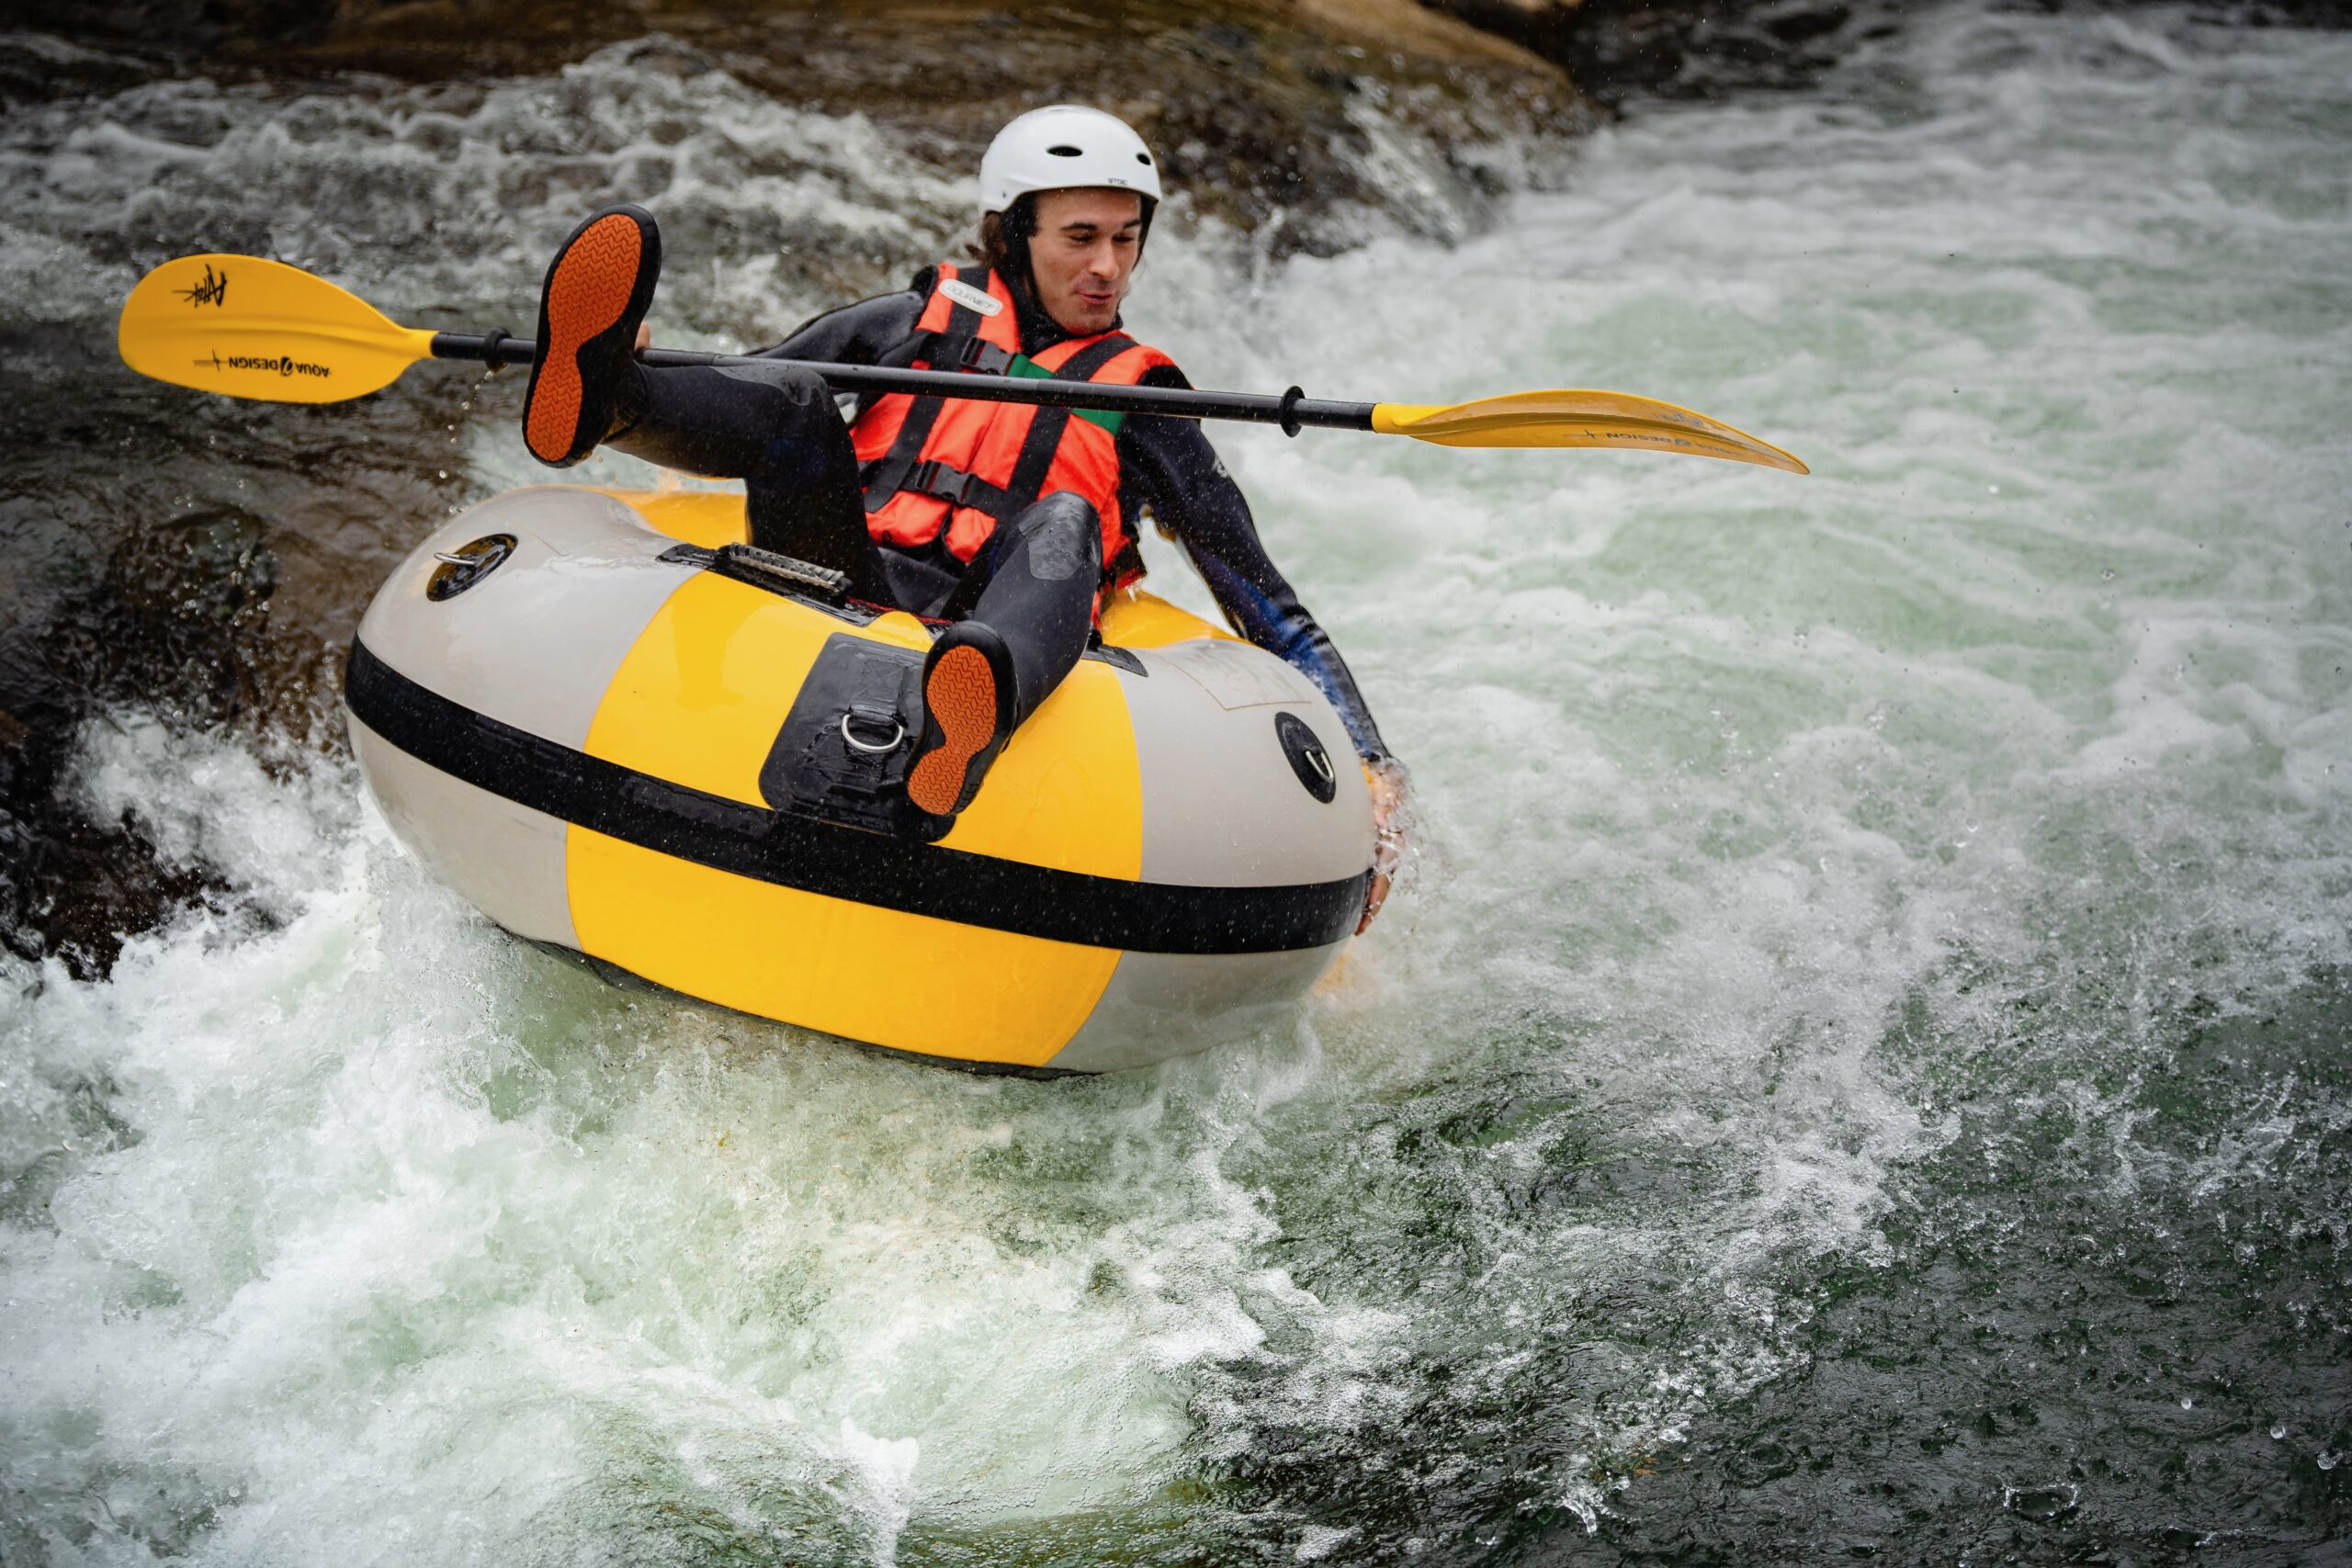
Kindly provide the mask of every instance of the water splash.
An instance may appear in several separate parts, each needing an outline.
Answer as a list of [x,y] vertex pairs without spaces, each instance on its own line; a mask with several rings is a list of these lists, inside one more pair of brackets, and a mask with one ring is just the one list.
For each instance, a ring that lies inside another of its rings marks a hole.
[[[0,1256],[11,1555],[132,1559],[802,1557],[840,1562],[1559,1551],[1775,1557],[1800,1516],[1810,1550],[1903,1549],[1974,1559],[2044,1540],[2279,1555],[2340,1533],[2347,1099],[2340,1052],[2352,964],[2346,400],[2345,41],[2328,34],[2214,31],[2184,12],[2052,17],[1956,7],[1859,53],[1811,96],[1638,117],[1590,144],[1573,190],[1521,199],[1453,250],[1392,234],[1345,256],[1248,269],[1205,245],[1156,251],[1136,321],[1205,381],[1423,399],[1558,382],[1622,386],[1706,408],[1816,460],[1804,483],[1737,468],[1219,434],[1275,550],[1349,654],[1416,775],[1430,828],[1423,878],[1290,1030],[1140,1077],[1058,1086],[963,1079],[601,982],[493,933],[401,860],[338,763],[254,756],[238,742],[133,716],[92,732],[68,787],[216,872],[235,899],[135,942],[106,984],[16,964],[0,1013]],[[683,223],[676,309],[712,333],[765,326],[820,292],[735,285],[769,241]],[[301,142],[299,115],[197,104],[294,159],[414,161],[379,104]],[[457,134],[487,141],[595,76],[449,92]],[[426,259],[451,299],[489,298],[531,266],[457,234]],[[823,165],[827,134],[739,102],[777,141],[755,176]],[[955,193],[919,172],[878,197],[912,248]],[[624,163],[609,147],[538,209],[548,231]],[[136,141],[169,206],[207,188],[178,154]],[[513,483],[494,433],[468,434],[468,483]],[[2149,1478],[2154,1449],[2188,1455],[2177,1483]],[[1157,540],[1156,580],[1201,601]]]

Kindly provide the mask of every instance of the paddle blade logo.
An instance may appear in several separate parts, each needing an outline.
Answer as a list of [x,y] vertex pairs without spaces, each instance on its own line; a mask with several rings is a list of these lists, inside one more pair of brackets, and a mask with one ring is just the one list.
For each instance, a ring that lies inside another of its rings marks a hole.
[[227,370],[255,371],[285,377],[302,376],[324,379],[332,376],[332,370],[324,366],[299,359],[289,355],[232,355],[224,356],[216,350],[208,356],[193,361],[199,368],[208,366],[216,372]]
[[208,262],[201,280],[186,288],[174,291],[182,298],[187,299],[192,307],[200,308],[208,304],[225,309],[227,278],[226,272],[217,274]]

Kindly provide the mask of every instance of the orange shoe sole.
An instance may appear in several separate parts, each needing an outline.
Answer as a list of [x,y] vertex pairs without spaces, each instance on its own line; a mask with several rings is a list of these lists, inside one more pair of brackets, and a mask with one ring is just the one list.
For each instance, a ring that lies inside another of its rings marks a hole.
[[546,289],[548,344],[525,422],[526,444],[540,461],[557,465],[572,458],[585,391],[577,359],[579,348],[622,320],[636,287],[642,255],[642,237],[638,222],[617,212],[594,222],[568,247]]
[[928,715],[941,728],[944,742],[917,761],[907,779],[908,796],[919,808],[933,816],[945,816],[956,811],[971,761],[995,739],[998,716],[998,695],[994,673],[985,654],[975,647],[957,647],[942,656],[925,679],[924,699]]

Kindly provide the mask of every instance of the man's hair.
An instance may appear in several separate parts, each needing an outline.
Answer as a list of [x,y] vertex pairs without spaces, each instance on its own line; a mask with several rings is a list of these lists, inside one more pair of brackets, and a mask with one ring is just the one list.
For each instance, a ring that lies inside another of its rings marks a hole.
[[976,239],[969,247],[970,254],[983,265],[999,274],[1025,280],[1029,277],[1029,255],[1026,242],[1035,232],[1035,195],[1025,194],[1018,197],[1004,211],[983,214]]

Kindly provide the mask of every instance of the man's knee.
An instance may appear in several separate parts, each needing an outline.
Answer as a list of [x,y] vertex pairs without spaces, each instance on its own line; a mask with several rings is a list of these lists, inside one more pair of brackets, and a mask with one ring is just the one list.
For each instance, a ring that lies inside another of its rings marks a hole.
[[780,411],[799,412],[821,407],[826,415],[838,418],[831,389],[820,376],[802,366],[786,362],[756,361],[711,367],[721,375],[739,383]]
[[1082,497],[1069,491],[1057,491],[1023,512],[1012,525],[1016,542],[1025,549],[1030,575],[1043,581],[1062,581],[1083,572],[1091,577],[1099,574],[1102,565],[1100,520],[1095,508]]

